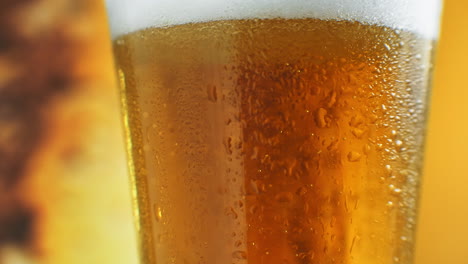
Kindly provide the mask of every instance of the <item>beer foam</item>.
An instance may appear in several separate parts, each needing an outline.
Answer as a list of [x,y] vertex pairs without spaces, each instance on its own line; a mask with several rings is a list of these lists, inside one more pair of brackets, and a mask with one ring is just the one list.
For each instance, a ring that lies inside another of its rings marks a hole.
[[306,18],[329,19],[358,21],[363,23],[386,26],[397,29],[409,30],[429,38],[436,38],[438,34],[441,5],[441,0],[106,0],[113,38],[132,32],[150,27],[161,27],[181,24],[233,19],[246,19],[257,18],[261,19],[276,18]]

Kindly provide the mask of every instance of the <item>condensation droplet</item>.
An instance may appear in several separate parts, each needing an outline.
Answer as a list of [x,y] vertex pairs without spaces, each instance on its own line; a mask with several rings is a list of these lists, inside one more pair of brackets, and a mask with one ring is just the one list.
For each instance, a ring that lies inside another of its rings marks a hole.
[[237,219],[238,217],[238,215],[234,208],[230,207],[228,210],[227,208],[226,215],[230,216],[234,219]]
[[403,142],[400,140],[396,140],[395,143],[395,145],[399,147],[403,145]]
[[352,152],[349,152],[347,156],[348,160],[348,161],[352,162],[356,162],[360,160],[361,158],[361,154],[355,151],[350,151]]
[[227,153],[230,155],[231,155],[233,151],[232,150],[232,138],[230,137],[228,137],[226,141],[224,143],[225,148]]
[[292,201],[293,199],[293,195],[289,192],[283,192],[277,195],[276,194],[275,200],[280,203],[288,203]]
[[161,221],[162,217],[163,217],[162,212],[162,211],[161,207],[160,207],[155,204],[154,206],[154,210],[155,218],[158,222]]
[[357,138],[361,138],[365,132],[365,130],[359,128],[356,128],[352,129],[352,134]]
[[350,119],[349,125],[353,127],[357,127],[362,124],[364,123],[364,121],[363,117],[359,114],[358,114],[354,116]]
[[259,209],[257,205],[254,205],[250,207],[249,212],[254,215],[258,212],[258,208]]
[[207,88],[208,99],[213,102],[217,102],[217,90],[216,86],[212,85],[209,85]]
[[329,107],[331,107],[336,103],[337,99],[336,100],[337,95],[335,91],[331,94],[329,101],[327,105]]
[[247,255],[245,251],[236,251],[232,253],[232,256],[237,259],[246,259],[247,257]]
[[301,187],[296,191],[297,195],[302,196],[306,194],[307,192],[307,188],[303,187]]
[[325,118],[327,114],[327,110],[323,108],[319,108],[317,111],[316,116],[316,122],[318,126],[322,128],[326,126],[327,125],[326,118]]
[[258,194],[265,191],[265,185],[262,181],[258,180],[251,180],[250,183],[250,188],[253,193]]
[[393,171],[392,170],[392,169],[391,165],[387,164],[388,165],[385,165],[386,170],[389,172]]
[[258,158],[258,154],[259,150],[258,147],[254,147],[252,151],[252,155],[250,156],[250,160],[251,159],[253,160]]

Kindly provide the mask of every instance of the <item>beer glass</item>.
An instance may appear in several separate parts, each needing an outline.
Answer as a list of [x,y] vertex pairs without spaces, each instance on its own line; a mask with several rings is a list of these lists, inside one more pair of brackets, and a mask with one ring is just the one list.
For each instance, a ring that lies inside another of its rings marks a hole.
[[217,0],[107,0],[120,88],[142,263],[155,264],[326,264],[339,263],[374,264],[411,263],[427,109],[434,46],[437,38],[440,4],[437,0]]

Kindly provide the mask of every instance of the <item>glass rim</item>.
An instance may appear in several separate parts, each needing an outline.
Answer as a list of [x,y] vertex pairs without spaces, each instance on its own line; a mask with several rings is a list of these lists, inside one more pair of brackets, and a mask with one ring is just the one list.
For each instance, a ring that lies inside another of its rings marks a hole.
[[325,20],[347,20],[411,31],[428,38],[437,38],[439,31],[439,23],[442,4],[442,0],[156,0],[106,0],[109,20],[113,38],[149,27],[162,27],[182,24],[224,20],[253,19],[288,18],[313,18]]

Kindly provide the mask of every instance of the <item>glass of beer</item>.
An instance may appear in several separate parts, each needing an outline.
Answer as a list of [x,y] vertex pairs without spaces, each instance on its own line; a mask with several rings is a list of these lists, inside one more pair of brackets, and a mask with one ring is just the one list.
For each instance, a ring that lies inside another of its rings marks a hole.
[[441,1],[434,0],[107,0],[121,94],[121,98],[142,264],[368,264],[412,263],[418,194],[422,164],[427,107],[434,47],[437,37]]

